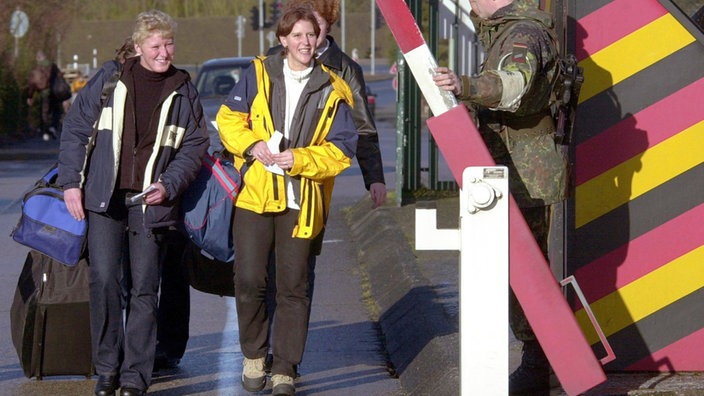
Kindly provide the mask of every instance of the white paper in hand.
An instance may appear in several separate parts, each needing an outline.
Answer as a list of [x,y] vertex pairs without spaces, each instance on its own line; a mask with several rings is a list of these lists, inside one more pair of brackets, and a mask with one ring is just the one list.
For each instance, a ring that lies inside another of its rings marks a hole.
[[[268,148],[272,154],[276,154],[280,152],[280,143],[283,137],[282,133],[278,131],[275,131],[271,138],[267,143]],[[274,164],[269,166],[265,166],[265,169],[270,172],[281,175],[284,175],[284,171],[278,165],[274,163]]]

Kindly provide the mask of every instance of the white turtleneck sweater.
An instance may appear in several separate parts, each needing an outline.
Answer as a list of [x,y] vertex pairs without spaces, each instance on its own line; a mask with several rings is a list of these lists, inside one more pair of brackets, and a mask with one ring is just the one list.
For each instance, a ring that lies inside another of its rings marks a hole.
[[[309,79],[313,68],[312,64],[307,68],[301,71],[297,71],[290,69],[287,59],[284,59],[283,69],[286,95],[284,122],[285,121],[283,135],[287,140],[290,136],[290,130],[291,120],[294,114],[300,97]],[[288,174],[284,173],[287,189],[287,206],[292,209],[300,210],[300,207],[296,201],[292,183],[290,181]]]

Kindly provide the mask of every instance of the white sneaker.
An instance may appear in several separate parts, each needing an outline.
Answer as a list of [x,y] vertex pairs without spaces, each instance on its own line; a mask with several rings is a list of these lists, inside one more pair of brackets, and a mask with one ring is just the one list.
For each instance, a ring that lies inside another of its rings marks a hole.
[[274,396],[291,396],[295,395],[294,381],[292,377],[280,374],[276,374],[272,376],[272,385],[273,389],[272,394]]
[[250,392],[257,392],[263,389],[266,384],[266,374],[264,370],[264,365],[265,357],[253,359],[244,358],[243,363],[242,379],[241,379],[243,387]]

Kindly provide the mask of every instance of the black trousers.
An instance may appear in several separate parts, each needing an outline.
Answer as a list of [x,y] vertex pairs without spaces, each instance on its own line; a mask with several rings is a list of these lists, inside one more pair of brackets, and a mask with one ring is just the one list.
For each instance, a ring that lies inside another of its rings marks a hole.
[[[121,386],[146,390],[150,386],[156,343],[156,328],[157,296],[159,281],[158,259],[164,235],[144,228],[142,209],[139,205],[125,208],[123,195],[117,194],[111,202],[109,212],[102,214],[88,211],[88,247],[90,267],[90,315],[94,365],[98,375],[119,375]],[[123,284],[124,262],[129,264],[129,281]],[[129,297],[125,305],[124,284],[129,285]],[[126,313],[123,321],[123,307]],[[124,254],[130,255],[127,260]]]
[[[266,357],[270,339],[274,358],[271,373],[295,377],[295,366],[301,361],[307,336],[310,301],[308,294],[308,262],[311,246],[311,240],[291,237],[293,230],[298,220],[299,211],[290,209],[280,213],[259,214],[237,207],[233,222],[233,233],[236,256],[235,265],[235,289],[241,351],[246,358],[252,359]],[[273,248],[276,277],[276,310],[270,338],[269,334],[269,316],[266,303],[267,285],[270,280],[268,273],[268,266]]]
[[48,133],[51,126],[54,127],[57,134],[61,131],[61,120],[63,113],[63,104],[51,97],[50,89],[47,89],[40,92],[40,99],[41,101],[39,106],[40,110],[40,128],[42,133]]
[[157,335],[156,358],[173,359],[181,359],[185,352],[189,335],[190,303],[190,288],[187,270],[183,258],[185,247],[189,241],[183,233],[177,230],[169,230],[166,234],[164,248],[161,255],[161,279],[157,319]]

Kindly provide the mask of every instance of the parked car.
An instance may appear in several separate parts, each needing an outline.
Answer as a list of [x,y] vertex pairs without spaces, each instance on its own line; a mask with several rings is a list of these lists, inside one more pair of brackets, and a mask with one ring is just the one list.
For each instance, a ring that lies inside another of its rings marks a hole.
[[373,118],[374,117],[375,119],[376,102],[376,98],[377,94],[373,92],[369,85],[365,83],[367,99],[368,107],[368,108]]
[[219,138],[216,122],[216,116],[218,111],[228,94],[238,81],[243,72],[251,63],[252,57],[229,57],[227,58],[216,58],[208,60],[203,63],[198,71],[195,84],[200,96],[201,101],[207,121],[211,147],[216,151],[223,148]]

